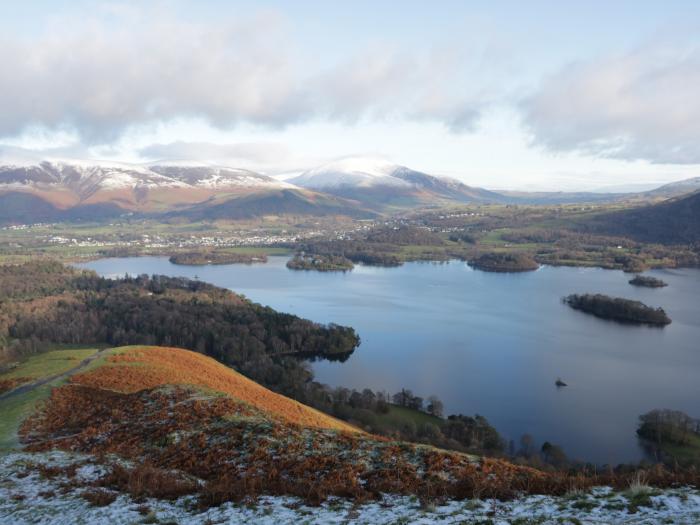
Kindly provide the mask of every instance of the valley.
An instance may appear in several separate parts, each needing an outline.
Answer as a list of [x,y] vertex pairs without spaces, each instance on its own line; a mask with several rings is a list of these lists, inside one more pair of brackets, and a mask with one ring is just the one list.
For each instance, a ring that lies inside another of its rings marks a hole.
[[[622,512],[619,518],[657,513],[676,496],[667,485],[694,485],[695,442],[652,442],[636,419],[661,404],[692,414],[697,364],[694,354],[697,270],[700,248],[694,236],[696,216],[694,181],[637,194],[525,194],[491,192],[387,163],[354,159],[325,165],[284,181],[239,169],[168,165],[92,167],[45,163],[37,168],[2,172],[0,225],[0,278],[5,296],[0,302],[0,406],[7,415],[0,429],[0,445],[19,479],[36,476],[71,487],[71,497],[32,496],[33,506],[45,500],[94,513],[138,504],[142,516],[162,515],[164,501],[184,521],[216,509],[228,516],[242,503],[268,501],[277,515],[278,498],[293,498],[295,508],[318,504],[332,514],[349,500],[369,508],[377,501],[397,515],[416,512],[403,498],[417,498],[419,508],[446,505],[455,514],[477,519],[486,499],[503,513],[518,512],[507,499],[548,498],[564,517],[589,519],[588,511]],[[571,306],[599,317],[642,319],[668,326],[658,329],[610,324],[567,309],[565,297]],[[572,300],[616,292],[619,298],[585,308]],[[12,462],[18,448],[38,461],[36,468],[20,469]],[[87,462],[101,474],[77,478],[73,473]],[[630,286],[627,273],[638,274],[632,283],[666,283],[668,287]],[[627,489],[643,474],[643,492],[631,495]],[[23,513],[23,503],[12,495],[12,512]],[[583,497],[561,496],[574,485]],[[115,453],[121,462],[94,460]],[[654,471],[644,468],[646,460],[660,462]],[[589,333],[596,333],[595,352],[590,351]],[[634,374],[619,365],[635,361]],[[679,461],[682,471],[665,469]]]

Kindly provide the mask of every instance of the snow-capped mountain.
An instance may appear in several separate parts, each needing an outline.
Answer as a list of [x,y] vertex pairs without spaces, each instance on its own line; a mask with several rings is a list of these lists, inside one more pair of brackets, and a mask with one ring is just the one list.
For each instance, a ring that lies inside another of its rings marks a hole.
[[205,188],[250,187],[261,187],[290,188],[291,184],[249,170],[221,167],[198,166],[154,165],[149,167],[150,171],[194,187]]
[[150,205],[200,202],[225,191],[237,193],[267,189],[289,188],[289,184],[261,174],[246,170],[204,166],[178,166],[160,165],[148,166],[113,163],[90,164],[74,162],[42,162],[38,164],[22,166],[10,165],[0,166],[0,192],[23,192],[37,195],[60,207],[107,202],[115,202],[127,209],[146,208]]
[[303,187],[321,190],[336,189],[347,187],[364,188],[379,186],[392,186],[407,187],[411,185],[403,180],[394,176],[394,172],[403,168],[382,159],[358,158],[348,158],[332,162],[307,171],[289,181],[294,184]]
[[468,186],[454,179],[434,176],[380,159],[368,158],[346,158],[320,166],[288,180],[295,185],[357,200],[362,202],[386,205],[398,204],[427,204],[443,201],[472,202],[498,202],[504,199],[499,194],[478,188]]

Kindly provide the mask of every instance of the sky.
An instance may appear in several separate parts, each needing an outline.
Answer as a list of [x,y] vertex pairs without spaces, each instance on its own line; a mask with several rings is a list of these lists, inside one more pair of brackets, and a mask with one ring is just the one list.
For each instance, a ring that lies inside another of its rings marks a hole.
[[529,190],[589,190],[649,186],[700,175],[700,1],[615,1],[560,2],[550,1],[304,1],[81,1],[39,0],[24,2],[0,0],[0,163],[34,162],[43,159],[86,159],[95,161],[208,163],[251,169],[274,175],[296,173],[348,155],[378,157],[428,173],[454,177],[475,186]]

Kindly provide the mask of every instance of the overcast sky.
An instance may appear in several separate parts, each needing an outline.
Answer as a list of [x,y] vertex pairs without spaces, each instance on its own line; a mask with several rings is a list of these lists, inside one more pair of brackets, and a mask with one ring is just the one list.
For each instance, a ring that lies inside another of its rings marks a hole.
[[37,0],[30,2],[0,1],[0,161],[17,162],[43,158],[85,158],[130,161],[200,161],[253,169],[268,173],[297,172],[335,158],[353,155],[379,156],[429,173],[454,176],[469,184],[495,188],[571,190],[665,182],[700,175],[700,2],[648,1],[433,1],[204,1],[120,2]]

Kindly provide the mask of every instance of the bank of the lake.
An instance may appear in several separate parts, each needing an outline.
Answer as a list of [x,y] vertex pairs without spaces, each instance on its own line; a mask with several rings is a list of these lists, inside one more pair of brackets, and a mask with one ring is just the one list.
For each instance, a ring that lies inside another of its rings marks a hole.
[[[346,363],[316,362],[314,366],[318,380],[331,384],[396,391],[404,386],[423,396],[434,394],[444,400],[448,412],[483,413],[505,436],[517,440],[526,431],[540,441],[547,440],[562,445],[571,456],[601,463],[641,460],[643,453],[635,435],[637,416],[654,408],[675,408],[696,416],[696,401],[700,393],[697,377],[700,370],[700,300],[700,269],[662,270],[648,272],[670,284],[662,290],[628,286],[628,273],[590,268],[543,267],[536,271],[518,274],[481,272],[459,262],[444,264],[410,263],[398,268],[355,267],[351,272],[294,272],[285,267],[288,257],[270,257],[267,265],[173,266],[165,256],[98,260],[83,265],[105,275],[153,273],[194,277],[241,292],[255,301],[320,322],[334,322],[355,327],[363,343]],[[561,298],[572,293],[600,293],[633,299],[664,308],[674,323],[662,329],[621,324],[592,317],[562,305]],[[570,386],[558,390],[553,383],[560,376]]]

